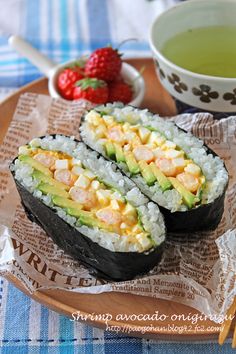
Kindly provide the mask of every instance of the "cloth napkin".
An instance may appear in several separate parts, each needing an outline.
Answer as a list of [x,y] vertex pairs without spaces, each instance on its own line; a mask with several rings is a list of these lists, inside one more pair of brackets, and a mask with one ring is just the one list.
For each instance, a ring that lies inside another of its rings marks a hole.
[[55,354],[59,353],[118,354],[137,354],[141,353],[150,354],[158,353],[173,354],[179,353],[184,354],[200,353],[202,354],[215,353],[213,354],[222,353],[228,354],[233,352],[230,344],[226,343],[222,348],[216,342],[177,342],[173,343],[149,339],[134,338],[95,328],[73,321],[50,310],[26,296],[5,280],[1,282],[0,295],[0,354],[10,354],[43,353]]
[[62,0],[3,0],[4,4],[1,8],[0,15],[0,87],[7,88],[19,87],[41,76],[40,72],[24,58],[9,47],[7,41],[10,34],[16,34],[21,36],[46,55],[56,62],[64,62],[90,52],[96,48],[110,44],[117,48],[123,40],[136,39],[123,44],[121,51],[128,57],[142,57],[151,55],[148,43],[148,34],[151,23],[158,14],[175,3],[174,0]]
[[[150,25],[154,18],[163,11],[177,2],[173,0],[50,0],[2,0],[0,15],[0,99],[25,84],[41,76],[40,72],[30,63],[11,49],[8,45],[8,37],[12,34],[20,35],[43,53],[56,62],[62,62],[90,52],[94,49],[109,44],[118,47],[121,42],[130,38],[135,38],[139,40],[124,43],[121,49],[125,57],[142,57],[151,55],[148,43],[148,33]],[[202,343],[171,343],[139,338],[132,338],[111,332],[105,331],[75,322],[48,309],[26,296],[5,280],[0,278],[0,353],[16,354],[35,353],[94,353],[105,354],[115,353],[119,354],[130,353],[207,353],[211,352],[218,353],[223,352],[227,354],[233,352],[229,344],[225,344],[222,349],[215,343],[206,344]]]

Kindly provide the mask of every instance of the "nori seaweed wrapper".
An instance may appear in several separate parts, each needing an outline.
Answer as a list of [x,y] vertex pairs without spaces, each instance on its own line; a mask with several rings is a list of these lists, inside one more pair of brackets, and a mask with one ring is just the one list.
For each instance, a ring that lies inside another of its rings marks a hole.
[[[222,194],[218,197],[211,203],[206,204],[202,204],[195,208],[185,211],[180,211],[172,212],[168,209],[159,205],[156,201],[152,200],[149,196],[146,195],[153,202],[157,204],[160,210],[164,217],[167,230],[167,233],[182,233],[202,231],[206,231],[215,230],[219,224],[222,218],[224,211],[224,204],[225,196],[228,184],[227,182]],[[202,145],[207,149],[207,154],[211,154],[219,157],[216,153],[205,144]],[[112,161],[117,164],[121,171],[125,174],[125,173],[115,161],[110,159],[105,155],[103,155],[106,159]],[[92,150],[94,147],[90,145],[85,141],[81,138]],[[176,125],[177,128],[187,133],[188,132],[181,128]],[[81,124],[82,125],[85,117],[82,117]],[[145,191],[141,190],[141,192],[145,195]],[[227,170],[224,163],[224,168]],[[132,179],[132,177],[128,177]],[[136,183],[135,181],[132,182]]]
[[203,231],[208,231],[216,229],[221,220],[224,210],[224,206],[225,192],[211,203],[202,205],[200,207],[196,208],[186,211],[177,211],[172,213],[167,209],[160,206],[158,207],[164,216],[167,229],[168,232],[178,232],[176,233]]
[[[198,207],[185,211],[178,211],[171,213],[168,209],[158,206],[164,216],[167,229],[168,232],[185,232],[206,231],[215,230],[219,224],[222,218],[224,211],[224,204],[225,196],[228,184],[227,183],[222,194],[218,197],[211,203],[206,204],[202,204]],[[219,156],[205,144],[204,145],[208,154],[212,154],[214,156]],[[225,164],[224,163],[224,167],[227,171]],[[178,129],[186,131],[182,129],[178,127]]]
[[74,259],[78,261],[89,269],[90,273],[97,277],[113,281],[123,281],[133,279],[135,276],[144,274],[150,271],[156,265],[160,262],[164,248],[164,241],[158,246],[142,253],[134,252],[115,252],[107,249],[94,242],[89,238],[70,225],[57,215],[53,208],[48,207],[39,199],[35,197],[23,186],[15,179],[14,172],[12,172],[14,180],[27,216],[32,222],[36,222],[58,246]]

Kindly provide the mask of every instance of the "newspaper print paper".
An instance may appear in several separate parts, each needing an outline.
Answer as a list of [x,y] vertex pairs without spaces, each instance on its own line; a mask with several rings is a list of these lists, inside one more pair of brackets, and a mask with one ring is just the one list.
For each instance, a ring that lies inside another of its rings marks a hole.
[[28,220],[21,206],[18,194],[8,168],[9,162],[17,155],[18,147],[26,143],[34,137],[52,133],[72,135],[79,139],[78,130],[82,114],[89,105],[86,101],[69,102],[62,100],[56,100],[46,96],[27,93],[20,97],[14,116],[0,149],[0,274],[5,275],[10,274],[19,279],[30,292],[44,288],[60,288],[76,292],[93,293],[116,291],[172,300],[181,303],[191,306],[207,315],[218,316],[215,321],[219,321],[219,316],[223,316],[236,294],[236,117],[231,117],[216,122],[211,115],[206,113],[186,114],[171,118],[181,127],[200,137],[224,160],[230,175],[230,183],[227,191],[224,216],[218,228],[213,232],[201,233],[186,235],[172,235],[166,244],[166,248],[161,263],[146,276],[129,281],[117,283],[111,283],[92,277],[84,267],[74,261],[55,245],[40,227]]

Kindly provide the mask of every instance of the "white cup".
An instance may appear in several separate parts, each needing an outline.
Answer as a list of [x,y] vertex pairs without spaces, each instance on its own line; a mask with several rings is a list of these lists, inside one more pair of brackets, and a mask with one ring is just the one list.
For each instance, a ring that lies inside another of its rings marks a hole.
[[176,65],[166,58],[162,53],[163,45],[171,38],[178,34],[194,28],[213,26],[236,26],[236,0],[189,0],[173,7],[166,11],[156,18],[151,27],[149,40],[157,73],[162,84],[171,95],[178,100],[188,105],[208,111],[223,112],[236,112],[236,78],[227,78],[204,75],[195,73],[182,68]]

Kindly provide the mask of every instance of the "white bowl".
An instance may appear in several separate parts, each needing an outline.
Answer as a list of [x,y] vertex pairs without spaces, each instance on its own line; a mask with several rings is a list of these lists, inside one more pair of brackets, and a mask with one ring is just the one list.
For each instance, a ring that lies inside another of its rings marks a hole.
[[[121,75],[126,82],[133,86],[133,99],[129,104],[136,107],[140,106],[143,100],[145,92],[145,83],[143,78],[141,74],[132,66],[128,64],[123,62],[121,70]],[[57,86],[57,82],[58,76],[63,69],[67,66],[73,64],[74,60],[69,61],[69,62],[58,65],[52,69],[49,73],[49,79],[48,86],[49,92],[52,97],[57,98],[62,97],[58,91]]]
[[209,111],[226,112],[236,112],[236,78],[226,78],[203,75],[192,72],[182,68],[169,61],[161,52],[164,43],[177,34],[195,28],[211,26],[236,26],[236,0],[189,0],[171,8],[157,17],[151,27],[150,36],[149,40],[157,73],[163,85],[172,96],[188,105]]

